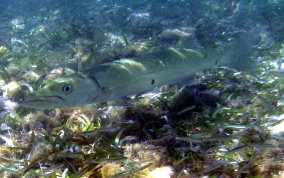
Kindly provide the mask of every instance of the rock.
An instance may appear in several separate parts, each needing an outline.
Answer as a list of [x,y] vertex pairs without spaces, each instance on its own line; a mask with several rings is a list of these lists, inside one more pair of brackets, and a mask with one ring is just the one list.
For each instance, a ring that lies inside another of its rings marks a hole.
[[21,68],[15,64],[11,63],[7,66],[6,70],[10,76],[15,76],[16,77],[20,74],[21,70]]
[[3,53],[7,52],[8,48],[7,50],[7,47],[3,46],[0,46],[0,54]]
[[24,98],[24,91],[19,83],[13,81],[13,82],[8,83],[5,87],[5,91],[4,96],[6,96],[9,100],[18,102],[19,101]]
[[[221,101],[219,97],[210,93],[205,85],[200,84],[198,85],[186,86],[179,90],[173,97],[170,106],[174,112],[183,113],[190,111],[194,109],[196,111],[200,110],[202,106],[216,107],[217,103],[221,103]],[[185,109],[189,108],[188,109],[188,110]]]
[[55,69],[54,69],[51,71],[49,73],[45,78],[45,80],[50,81],[50,80],[54,80],[55,79],[63,76],[64,75],[69,75],[75,72],[71,69],[67,68],[63,69],[64,68],[57,68]]
[[40,75],[32,71],[27,71],[23,76],[24,80],[28,82],[35,82],[40,76]]
[[155,26],[153,21],[151,17],[149,12],[145,12],[141,13],[134,13],[127,19],[128,21],[128,27],[132,33],[138,35],[142,35],[144,36],[154,31],[153,30],[152,26],[153,27]]

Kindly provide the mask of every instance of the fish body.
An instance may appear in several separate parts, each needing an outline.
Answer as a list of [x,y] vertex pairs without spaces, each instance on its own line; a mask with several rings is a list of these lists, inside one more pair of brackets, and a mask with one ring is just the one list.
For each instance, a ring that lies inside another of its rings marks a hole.
[[160,50],[143,56],[132,59],[122,59],[108,63],[103,64],[87,71],[86,74],[95,78],[100,87],[103,88],[101,94],[96,99],[98,102],[111,100],[151,90],[158,86],[176,83],[198,71],[206,68],[206,66],[199,62],[204,59],[204,54],[196,50],[182,49],[170,48],[168,49]]
[[70,107],[118,99],[122,97],[149,91],[158,86],[177,83],[199,71],[206,69],[215,68],[221,66],[228,66],[237,67],[248,62],[242,61],[248,59],[239,59],[237,53],[241,52],[232,44],[221,50],[207,51],[179,48],[171,48],[159,50],[134,58],[126,58],[106,63],[90,68],[82,74],[79,73],[63,78],[56,79],[46,84],[46,86],[35,91],[25,98],[20,104],[25,107],[44,109]]

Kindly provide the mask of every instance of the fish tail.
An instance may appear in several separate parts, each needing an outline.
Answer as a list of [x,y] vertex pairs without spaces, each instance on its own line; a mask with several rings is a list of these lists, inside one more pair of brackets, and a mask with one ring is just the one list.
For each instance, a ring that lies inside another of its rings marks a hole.
[[228,48],[227,59],[227,65],[225,66],[241,71],[248,71],[250,72],[257,71],[258,67],[257,66],[256,60],[254,60],[252,56],[254,50],[253,49],[258,45],[259,41],[259,37],[260,33],[263,30],[260,28],[255,28],[247,32],[245,32],[239,35],[238,39],[233,42]]

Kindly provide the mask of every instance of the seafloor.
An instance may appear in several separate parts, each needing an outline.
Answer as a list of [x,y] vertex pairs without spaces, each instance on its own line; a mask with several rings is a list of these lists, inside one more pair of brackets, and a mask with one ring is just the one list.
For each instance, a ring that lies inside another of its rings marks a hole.
[[[284,0],[218,0],[212,1],[180,0],[42,0],[0,0],[0,83],[1,87],[0,118],[0,177],[158,177],[162,178],[171,177],[278,177],[284,176],[283,113],[284,78],[282,65],[284,58]],[[147,93],[127,97],[122,100],[99,103],[74,108],[46,110],[27,109],[15,105],[14,101],[20,101],[26,91],[40,87],[47,81],[76,72],[83,72],[86,67],[123,58],[135,58],[158,48],[180,47],[205,51],[219,49],[238,38],[239,34],[259,28],[259,42],[254,46],[250,56],[258,65],[258,71],[246,72],[223,67],[196,73],[188,83],[176,85],[163,86]]]

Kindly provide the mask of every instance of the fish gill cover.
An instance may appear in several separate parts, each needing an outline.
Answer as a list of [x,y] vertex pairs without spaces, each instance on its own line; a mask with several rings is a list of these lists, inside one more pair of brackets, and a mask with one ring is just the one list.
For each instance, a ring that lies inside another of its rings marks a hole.
[[[0,0],[0,83],[1,87],[0,108],[0,169],[1,177],[139,177],[198,177],[202,176],[223,177],[262,177],[283,176],[284,166],[283,126],[284,122],[283,108],[284,86],[283,81],[284,35],[284,0],[202,0],[71,0]],[[161,49],[179,48],[209,54],[213,51],[223,51],[230,44],[245,36],[249,42],[252,37],[244,35],[255,30],[258,40],[250,46],[249,53],[239,54],[248,50],[241,44],[229,48],[234,55],[240,57],[239,65],[251,59],[256,62],[258,67],[257,71],[244,71],[222,66],[196,72],[180,84],[162,86],[146,93],[140,93],[114,101],[101,102],[73,108],[37,110],[17,106],[27,94],[55,79],[84,72],[90,67],[124,58],[135,59]]]

